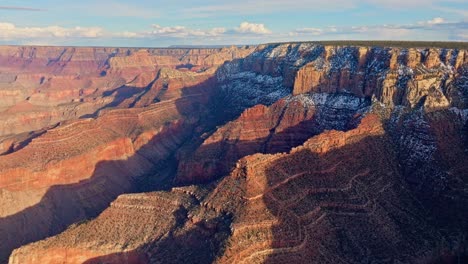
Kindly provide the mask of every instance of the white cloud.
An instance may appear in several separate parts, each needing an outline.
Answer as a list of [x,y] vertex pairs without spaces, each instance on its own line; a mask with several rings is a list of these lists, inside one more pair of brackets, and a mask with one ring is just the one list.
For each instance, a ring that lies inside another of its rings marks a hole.
[[156,24],[152,24],[152,30],[148,31],[134,32],[125,31],[125,32],[116,33],[113,35],[123,38],[174,38],[178,39],[183,38],[212,38],[210,39],[216,38],[246,35],[264,35],[271,34],[270,30],[266,28],[264,24],[258,24],[246,22],[242,22],[237,28],[231,29],[227,29],[222,27],[218,27],[209,29],[194,29],[183,26],[175,25],[177,26],[163,26]]
[[246,22],[242,22],[239,27],[234,30],[239,33],[250,34],[270,34],[272,33],[271,30],[267,29],[264,24],[258,24]]
[[417,23],[420,25],[428,25],[426,26],[434,25],[443,24],[448,22],[443,18],[441,17],[436,17],[432,19],[427,21],[421,21]]
[[35,27],[21,27],[9,22],[0,22],[0,43],[48,43],[53,44],[70,43],[75,46],[78,43],[82,43],[80,39],[94,40],[103,43],[109,42],[113,39],[128,40],[141,40],[139,41],[149,40],[158,41],[158,43],[171,41],[175,43],[183,43],[190,41],[194,43],[213,42],[219,43],[224,41],[234,43],[242,42],[249,43],[253,40],[259,43],[261,36],[271,35],[271,31],[263,24],[258,24],[246,22],[241,23],[238,27],[230,29],[218,27],[207,29],[195,29],[180,25],[172,26],[164,26],[157,24],[152,24],[149,30],[133,31],[126,31],[112,32],[99,27],[65,27],[57,26]]
[[143,33],[142,35],[162,36],[179,38],[188,37],[211,37],[218,36],[225,33],[227,29],[221,28],[216,28],[205,30],[195,29],[191,29],[184,26],[178,26],[164,27],[156,24],[152,25],[153,29],[151,32]]
[[440,17],[437,17],[431,20],[427,21],[428,24],[441,24],[446,22],[446,20],[445,19]]
[[336,26],[321,28],[299,28],[289,33],[290,36],[300,37],[304,39],[308,37],[314,37],[322,39],[364,39],[387,40],[467,40],[468,22],[449,22],[445,19],[441,17],[437,17],[426,21],[421,21],[414,24],[400,25],[387,25],[365,26],[352,26],[336,27]]
[[4,40],[21,39],[46,38],[96,38],[100,37],[104,35],[104,30],[99,27],[81,27],[67,28],[58,26],[36,27],[18,27],[12,23],[0,22],[0,39]]
[[468,40],[468,22],[450,22],[440,16],[427,20],[404,25],[345,26],[312,27],[304,27],[288,32],[273,32],[264,24],[259,23],[243,22],[237,27],[228,28],[218,27],[203,29],[196,29],[181,25],[167,26],[155,24],[144,30],[111,32],[100,27],[69,27],[57,26],[35,27],[25,27],[6,22],[0,22],[0,44],[20,44],[37,43],[55,45],[111,45],[134,46],[148,45],[161,46],[180,44],[204,45],[213,44],[250,44],[285,41],[322,40],[358,39],[390,40]]
[[291,35],[305,34],[316,35],[320,35],[324,33],[324,30],[319,28],[299,28],[301,29],[297,29],[293,32],[291,32]]

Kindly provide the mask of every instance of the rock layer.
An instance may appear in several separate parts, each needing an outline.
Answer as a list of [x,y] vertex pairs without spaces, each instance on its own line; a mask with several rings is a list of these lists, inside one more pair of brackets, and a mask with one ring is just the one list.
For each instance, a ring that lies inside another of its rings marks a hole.
[[154,82],[159,70],[163,68],[178,69],[199,72],[221,65],[227,61],[247,56],[254,49],[250,47],[213,49],[153,49],[119,48],[30,47],[7,47],[0,47],[0,116],[4,123],[0,132],[0,136],[36,130],[66,120],[74,119],[94,113],[99,110],[111,106],[116,106],[127,97],[143,92],[146,87]]
[[[357,128],[347,131],[327,131],[306,141],[303,145],[292,149],[289,153],[271,154],[256,154],[242,158],[230,174],[214,185],[173,188],[171,192],[163,192],[141,195],[121,196],[97,219],[71,228],[60,235],[16,250],[10,258],[10,263],[32,263],[37,260],[47,263],[78,263],[77,259],[91,263],[108,260],[112,263],[157,263],[162,260],[167,263],[180,263],[187,260],[183,256],[191,256],[194,263],[282,263],[286,262],[297,263],[311,262],[324,263],[362,263],[363,259],[378,263],[382,261],[424,263],[450,259],[445,243],[463,243],[463,236],[455,233],[463,229],[466,210],[451,211],[449,219],[436,219],[441,214],[430,210],[464,205],[456,190],[445,190],[443,195],[452,197],[440,199],[437,204],[426,205],[422,197],[412,192],[412,187],[405,182],[399,169],[398,153],[392,148],[392,141],[378,115],[368,114]],[[211,245],[209,249],[217,258],[205,255],[206,247],[193,251],[195,244],[205,241],[206,236],[210,237]],[[229,229],[223,228],[226,215],[230,215]],[[180,217],[178,228],[168,227],[177,222],[171,215]],[[121,216],[125,221],[127,228],[122,229]],[[138,218],[127,216],[134,213],[142,217]],[[180,205],[181,197],[187,202]],[[44,257],[54,253],[54,258]],[[182,215],[177,208],[184,208]],[[194,245],[185,241],[197,241]],[[178,250],[169,250],[176,245]],[[463,249],[454,246],[455,251]]]
[[309,138],[322,132],[327,129],[334,129],[347,130],[353,127],[370,104],[368,100],[350,95],[315,94],[284,97],[269,107],[262,105],[257,105],[244,111],[239,118],[221,127],[208,138],[202,144],[195,153],[181,159],[177,176],[177,181],[181,183],[206,182],[228,173],[239,158],[259,152],[268,153],[287,152],[290,148],[300,145]]
[[[192,136],[195,129],[204,125],[201,120],[207,111],[207,105],[214,88],[209,81],[218,65],[229,59],[247,55],[250,48],[236,48],[204,50],[171,50],[121,51],[101,49],[64,49],[60,58],[56,59],[51,54],[43,55],[48,48],[27,49],[16,48],[22,52],[2,54],[10,67],[15,67],[25,72],[55,70],[57,75],[40,85],[43,92],[30,95],[27,100],[10,107],[3,114],[9,117],[5,120],[4,133],[16,133],[38,127],[44,128],[36,132],[9,135],[3,139],[0,160],[0,233],[2,239],[0,246],[0,260],[7,258],[12,249],[60,232],[73,223],[96,215],[120,194],[136,190],[137,183],[151,174],[158,182],[159,170],[165,168],[165,161],[171,158],[179,147]],[[93,93],[82,92],[81,83],[92,82],[93,78],[102,83],[108,81],[125,84],[110,91],[105,88],[92,88],[100,91]],[[85,113],[79,110],[91,104],[91,109],[102,108],[91,118],[74,119]],[[204,71],[175,69],[179,66],[197,62],[201,64],[192,67],[204,67]],[[72,104],[61,104],[62,98],[83,98]],[[43,126],[63,119],[67,120],[48,128]],[[66,107],[74,110],[73,118],[64,112]],[[69,75],[72,68],[79,77]],[[102,70],[107,70],[106,75],[98,73]],[[126,84],[126,76],[133,80]],[[13,76],[16,70],[8,70]],[[95,58],[97,52],[103,56]],[[50,49],[54,55],[55,49]]]
[[[133,191],[143,183],[145,190],[155,190],[167,175],[166,191],[119,196],[98,218],[71,227],[61,234],[16,249],[10,258],[11,263],[178,263],[190,261],[197,263],[274,263],[295,262],[345,263],[380,262],[424,263],[440,261],[465,255],[467,207],[466,141],[468,84],[466,51],[453,49],[329,46],[307,43],[261,45],[255,48],[203,49],[77,49],[67,48],[59,49],[5,48],[0,54],[3,62],[26,73],[54,69],[54,76],[23,75],[14,70],[2,70],[0,77],[4,114],[18,119],[40,108],[50,114],[50,106],[71,107],[66,101],[73,98],[77,115],[84,113],[86,118],[75,120],[66,113],[59,118],[68,119],[57,126],[46,116],[25,122],[42,129],[29,133],[9,129],[1,141],[0,172],[0,227],[3,258],[14,248],[60,232],[72,223],[95,216],[120,194]],[[40,85],[30,91],[19,86],[35,82]],[[193,186],[173,187],[200,182],[209,182]],[[87,110],[78,110],[87,104],[93,105]]]

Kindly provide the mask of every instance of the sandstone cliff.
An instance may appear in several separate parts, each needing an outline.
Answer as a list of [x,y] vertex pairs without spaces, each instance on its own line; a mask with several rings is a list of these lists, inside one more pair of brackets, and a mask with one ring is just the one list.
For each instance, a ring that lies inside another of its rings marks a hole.
[[[325,46],[309,43],[301,44],[279,44],[260,46],[246,59],[228,64],[219,71],[218,79],[225,83],[224,88],[230,95],[233,106],[240,105],[252,106],[258,103],[271,103],[284,96],[284,90],[297,94],[310,92],[341,93],[349,93],[362,97],[370,97],[374,96],[381,102],[389,106],[401,105],[411,107],[415,107],[422,103],[427,109],[438,109],[450,107],[466,108],[467,85],[466,80],[466,67],[468,60],[466,50],[446,49],[387,48],[371,47],[336,46]],[[254,94],[250,93],[244,87],[254,87]]]
[[[5,259],[13,249],[29,242],[38,240],[62,231],[70,224],[96,215],[121,193],[135,191],[139,183],[151,175],[157,181],[164,176],[158,170],[165,170],[165,163],[186,140],[193,136],[193,131],[201,125],[201,118],[207,110],[206,104],[213,90],[209,80],[216,68],[226,60],[248,55],[249,48],[216,49],[199,51],[193,50],[168,50],[122,51],[102,49],[64,49],[59,58],[54,59],[55,49],[44,55],[49,48],[17,48],[17,53],[5,47],[8,72],[13,75],[18,71],[37,71],[47,75],[51,69],[58,72],[52,78],[40,81],[39,86],[23,101],[17,99],[18,93],[5,93],[9,98],[4,102],[12,104],[1,114],[5,116],[2,128],[3,136],[0,160],[0,231],[3,238],[0,244],[0,259]],[[186,60],[199,63],[204,71],[175,69],[182,65],[186,67]],[[5,80],[6,91],[22,92],[13,77]],[[78,118],[90,111],[95,112],[92,118]],[[75,69],[74,77],[67,72],[69,67]],[[28,133],[21,133],[35,128],[42,129]],[[116,88],[104,87],[111,82]],[[25,60],[29,60],[36,65],[28,64]],[[76,101],[66,103],[71,98]],[[131,75],[130,81],[124,79]],[[164,57],[170,62],[165,64]],[[96,52],[102,55],[97,57]]]
[[[323,263],[396,262],[426,263],[463,254],[466,232],[467,171],[468,85],[466,51],[453,49],[346,46],[295,43],[261,45],[257,47],[214,49],[85,49],[70,57],[76,49],[61,49],[7,47],[0,55],[9,67],[0,74],[3,114],[19,127],[30,124],[25,130],[4,128],[4,136],[0,141],[1,226],[3,259],[12,249],[60,232],[75,222],[96,215],[120,194],[143,189],[153,191],[166,185],[166,191],[120,196],[96,219],[71,227],[61,234],[17,249],[10,258],[10,263],[181,263],[190,260],[201,263],[301,263],[311,261]],[[15,68],[27,72],[54,70],[54,75],[33,74],[21,77]],[[65,109],[61,117],[51,118],[56,113],[52,109]],[[71,69],[80,72],[79,77],[70,73]],[[196,186],[175,187],[201,182]],[[56,59],[46,63],[47,56]],[[38,81],[40,86],[27,86]]]
[[101,109],[111,106],[116,107],[124,98],[141,93],[154,82],[161,68],[184,69],[195,72],[202,72],[208,69],[217,67],[227,61],[247,56],[253,49],[253,47],[212,49],[148,49],[126,48],[20,47],[8,47],[0,47],[0,117],[5,122],[0,131],[0,136],[32,131],[66,120],[75,119],[92,114]]
[[293,147],[300,145],[309,138],[322,132],[327,129],[333,129],[346,130],[352,128],[358,121],[361,113],[365,112],[370,104],[368,100],[350,95],[313,94],[307,95],[290,96],[279,100],[271,106],[257,105],[244,111],[239,118],[221,127],[202,143],[196,152],[187,157],[182,157],[177,174],[177,181],[183,183],[206,182],[227,174],[239,158],[256,153],[275,153],[288,151]]
[[[392,261],[422,263],[442,260],[447,252],[444,243],[455,241],[463,242],[463,237],[456,233],[463,228],[466,211],[458,210],[463,207],[463,200],[454,199],[460,190],[447,188],[436,204],[425,204],[419,195],[412,192],[411,184],[406,182],[399,167],[398,153],[392,146],[392,140],[385,130],[381,119],[376,115],[368,113],[357,128],[347,131],[328,131],[314,137],[287,153],[273,154],[257,154],[245,157],[238,162],[234,170],[220,182],[213,185],[173,188],[171,192],[160,192],[143,195],[121,196],[102,214],[95,220],[75,226],[58,236],[14,250],[9,263],[83,263],[99,263],[103,261],[114,263],[182,263],[188,257],[196,263],[282,263],[286,262],[299,263],[309,262],[326,263],[362,263],[363,259],[379,263],[384,259]],[[440,216],[441,211],[451,212],[449,218],[437,219],[432,216]],[[209,236],[210,246],[205,244]]]

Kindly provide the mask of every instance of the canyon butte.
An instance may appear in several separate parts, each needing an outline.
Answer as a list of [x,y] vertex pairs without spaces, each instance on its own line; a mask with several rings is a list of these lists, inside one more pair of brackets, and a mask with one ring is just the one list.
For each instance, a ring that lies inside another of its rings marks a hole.
[[25,264],[96,263],[466,263],[468,252],[468,43],[343,42],[287,43],[215,48],[113,48],[0,46],[0,263]]

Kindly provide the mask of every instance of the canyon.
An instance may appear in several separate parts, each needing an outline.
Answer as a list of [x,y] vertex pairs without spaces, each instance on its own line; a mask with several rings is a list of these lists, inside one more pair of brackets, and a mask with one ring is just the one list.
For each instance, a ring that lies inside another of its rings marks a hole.
[[0,220],[0,263],[285,263],[367,263],[448,263],[467,258],[468,214],[468,50],[464,42],[459,49],[429,46],[413,47],[352,44],[281,43],[219,48],[105,48],[0,46]]

